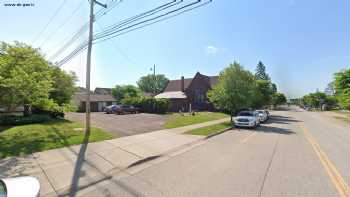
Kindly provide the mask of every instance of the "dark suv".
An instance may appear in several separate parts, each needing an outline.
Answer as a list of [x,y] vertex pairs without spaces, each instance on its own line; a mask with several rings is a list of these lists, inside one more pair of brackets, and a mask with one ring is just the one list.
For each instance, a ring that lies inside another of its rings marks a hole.
[[119,105],[112,111],[116,114],[125,114],[130,113],[135,114],[139,112],[139,109],[131,105]]

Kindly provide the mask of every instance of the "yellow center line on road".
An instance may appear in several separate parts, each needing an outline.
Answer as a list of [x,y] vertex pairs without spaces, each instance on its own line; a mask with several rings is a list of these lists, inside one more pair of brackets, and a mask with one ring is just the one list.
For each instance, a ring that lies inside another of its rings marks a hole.
[[321,148],[317,141],[316,140],[306,128],[303,123],[298,124],[303,131],[304,135],[310,144],[324,167],[333,184],[341,197],[349,197],[350,195],[350,189],[348,185],[344,179],[341,175],[339,171],[336,167],[330,160],[326,154]]

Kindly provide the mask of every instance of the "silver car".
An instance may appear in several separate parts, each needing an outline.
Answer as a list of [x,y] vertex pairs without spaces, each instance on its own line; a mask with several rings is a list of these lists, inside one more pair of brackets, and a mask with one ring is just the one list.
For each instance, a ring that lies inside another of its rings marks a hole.
[[265,110],[255,110],[255,111],[258,115],[260,119],[261,124],[262,123],[267,121],[268,119],[268,115]]
[[253,111],[243,111],[239,113],[238,113],[237,117],[235,117],[234,121],[234,125],[237,127],[242,127],[255,128],[260,125],[260,119],[258,113]]

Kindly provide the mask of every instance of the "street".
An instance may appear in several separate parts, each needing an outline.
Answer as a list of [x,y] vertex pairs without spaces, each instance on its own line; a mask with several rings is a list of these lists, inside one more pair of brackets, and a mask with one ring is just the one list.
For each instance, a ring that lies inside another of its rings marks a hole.
[[263,196],[267,197],[276,196],[326,196],[350,196],[348,183],[350,183],[350,126],[338,120],[334,120],[314,112],[307,112],[294,108],[288,110],[273,112],[271,120],[257,130],[235,129],[209,139],[204,143],[174,157],[162,161],[130,176],[119,176],[105,183],[97,184],[78,193],[84,196],[176,196],[247,196],[251,197]]

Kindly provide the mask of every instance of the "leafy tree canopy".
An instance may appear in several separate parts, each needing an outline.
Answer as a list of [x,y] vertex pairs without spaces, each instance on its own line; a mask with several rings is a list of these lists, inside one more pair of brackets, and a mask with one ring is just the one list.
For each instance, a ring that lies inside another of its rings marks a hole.
[[57,109],[62,104],[70,103],[70,98],[74,92],[69,90],[74,89],[75,76],[64,72],[48,63],[37,49],[35,49],[25,44],[17,42],[10,44],[2,42],[0,45],[0,102],[2,106],[6,107],[9,112],[20,106],[27,105],[46,110]]
[[276,93],[272,95],[272,102],[273,106],[276,106],[284,104],[288,101],[287,100],[286,96],[282,93]]
[[159,93],[163,91],[167,84],[169,80],[163,74],[153,75],[149,74],[140,78],[137,83],[137,84],[140,89],[141,90],[145,92],[158,94]]
[[336,97],[338,100],[341,107],[345,109],[349,109],[350,111],[350,69],[346,69],[339,72],[335,74],[334,88],[335,86]]
[[135,86],[131,85],[116,85],[112,90],[112,94],[116,99],[119,102],[124,99],[129,98],[139,97],[141,95],[141,91]]
[[254,75],[248,71],[243,69],[243,67],[239,63],[235,62],[221,72],[219,78],[219,83],[210,91],[208,93],[209,100],[214,103],[216,107],[223,110],[228,111],[232,114],[243,108],[248,108],[253,105],[256,92],[256,85]]
[[270,81],[264,80],[256,80],[256,90],[257,90],[253,107],[256,108],[260,108],[268,105],[271,103],[273,92],[272,86]]

